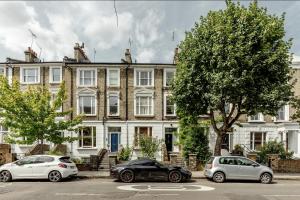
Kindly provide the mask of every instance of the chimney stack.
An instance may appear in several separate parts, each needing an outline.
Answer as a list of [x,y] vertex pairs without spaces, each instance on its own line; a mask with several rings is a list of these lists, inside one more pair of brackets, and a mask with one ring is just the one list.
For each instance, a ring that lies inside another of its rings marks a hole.
[[131,54],[129,49],[126,49],[125,54],[125,59],[127,63],[132,63],[132,61]]
[[25,55],[25,62],[39,62],[39,60],[37,56],[37,53],[33,51],[29,46],[28,49],[29,50],[24,51]]
[[179,47],[175,48],[173,60],[173,64],[177,64],[178,60],[178,55],[179,49],[177,48]]
[[74,50],[74,57],[76,61],[76,62],[80,63],[78,62],[90,62],[89,58],[86,55],[83,49],[84,48],[84,44],[83,42],[81,46],[80,47],[79,43],[75,43]]

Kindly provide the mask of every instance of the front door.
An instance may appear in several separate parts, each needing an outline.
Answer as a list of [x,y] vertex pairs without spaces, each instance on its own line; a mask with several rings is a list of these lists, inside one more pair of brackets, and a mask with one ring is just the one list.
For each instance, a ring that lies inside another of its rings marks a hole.
[[112,133],[110,134],[111,138],[110,137],[111,141],[111,145],[110,143],[111,148],[111,152],[116,152],[118,151],[119,141],[119,134],[117,133]]
[[169,133],[166,133],[165,136],[165,141],[167,152],[172,152],[173,150],[173,134]]

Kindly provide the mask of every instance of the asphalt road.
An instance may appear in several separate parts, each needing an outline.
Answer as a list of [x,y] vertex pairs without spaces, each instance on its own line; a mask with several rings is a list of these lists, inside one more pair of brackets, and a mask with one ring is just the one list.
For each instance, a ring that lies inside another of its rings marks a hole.
[[110,179],[76,179],[57,183],[52,183],[45,181],[15,181],[11,183],[0,183],[0,200],[75,200],[86,200],[105,199],[110,200],[114,199],[135,200],[142,200],[140,199],[151,200],[155,199],[164,200],[193,200],[197,199],[220,200],[300,200],[300,181],[277,181],[272,184],[266,185],[254,182],[228,182],[220,184],[214,183],[207,180],[197,180],[186,183],[175,184],[169,183],[143,182],[128,184],[117,182]]

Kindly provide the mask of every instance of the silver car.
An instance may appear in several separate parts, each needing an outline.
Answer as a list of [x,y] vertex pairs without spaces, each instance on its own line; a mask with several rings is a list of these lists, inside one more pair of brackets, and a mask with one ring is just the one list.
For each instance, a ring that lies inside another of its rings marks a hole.
[[206,177],[218,183],[222,183],[226,180],[258,180],[262,183],[267,184],[271,183],[273,178],[273,173],[272,169],[266,166],[257,163],[247,158],[238,156],[215,156],[210,159],[206,164],[204,174]]

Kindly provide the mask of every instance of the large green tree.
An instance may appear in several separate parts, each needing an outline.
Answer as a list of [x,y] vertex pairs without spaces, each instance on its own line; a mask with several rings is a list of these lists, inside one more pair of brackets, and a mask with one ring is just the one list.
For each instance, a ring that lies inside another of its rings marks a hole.
[[[178,57],[177,71],[173,86],[173,96],[177,106],[177,110],[179,117],[188,116],[193,116],[208,115],[214,130],[217,135],[214,155],[220,155],[222,139],[227,132],[232,130],[233,124],[239,119],[242,114],[253,115],[260,112],[271,115],[276,115],[277,110],[288,101],[293,94],[292,91],[291,76],[289,67],[291,63],[291,56],[289,53],[291,46],[291,40],[285,40],[284,19],[284,15],[278,16],[268,14],[267,9],[259,7],[256,1],[250,3],[248,7],[230,1],[226,1],[227,9],[216,11],[210,11],[206,17],[201,17],[199,22],[187,33],[185,38],[180,45],[180,51]],[[216,118],[221,116],[221,123],[217,123]]]
[[1,124],[9,128],[10,132],[6,138],[9,143],[30,144],[37,142],[43,144],[45,140],[56,144],[60,144],[66,141],[73,142],[76,138],[67,136],[67,137],[62,134],[63,131],[68,130],[73,131],[77,125],[81,123],[83,117],[78,116],[72,119],[57,120],[57,117],[64,117],[70,114],[72,109],[60,112],[59,109],[63,104],[67,98],[65,88],[65,83],[63,82],[60,87],[55,99],[51,99],[51,94],[48,88],[43,86],[31,86],[22,92],[19,82],[15,81],[11,84],[9,84],[7,78],[0,76],[0,110]]

